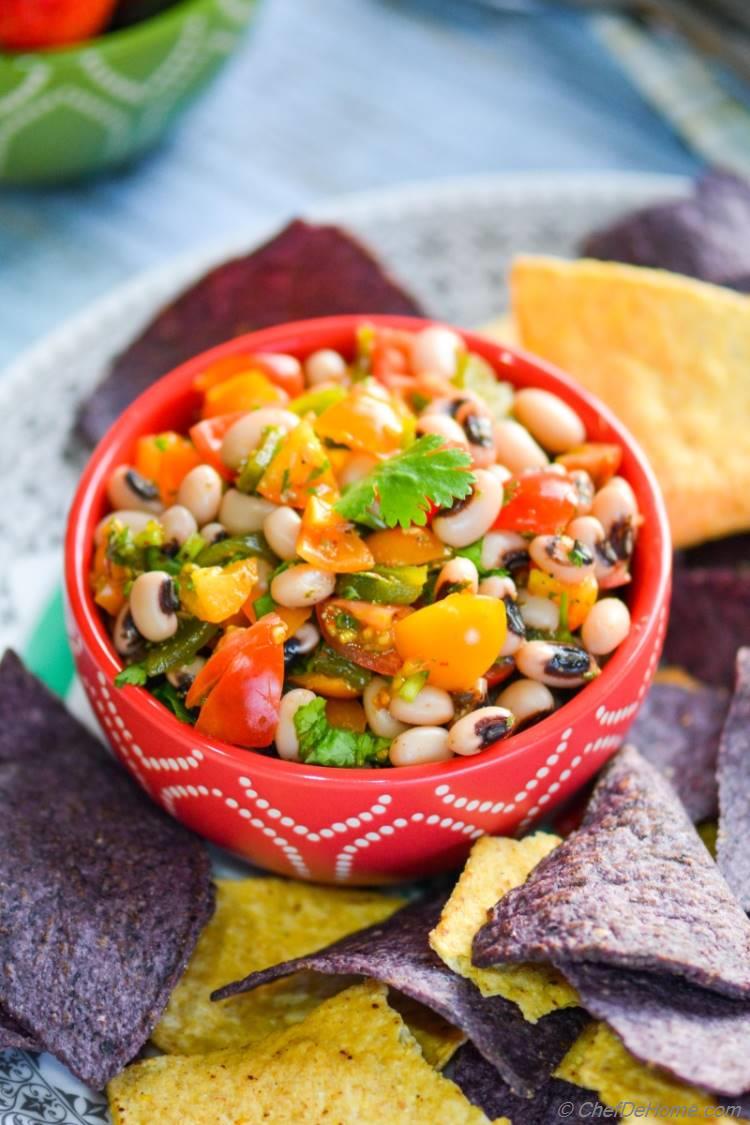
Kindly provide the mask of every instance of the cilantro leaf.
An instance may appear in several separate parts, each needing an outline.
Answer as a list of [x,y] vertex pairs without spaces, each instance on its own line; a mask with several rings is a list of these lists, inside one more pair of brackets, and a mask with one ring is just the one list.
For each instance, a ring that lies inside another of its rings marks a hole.
[[185,705],[183,697],[167,679],[151,687],[151,693],[156,698],[174,714],[181,722],[193,725],[195,723],[198,711],[194,709],[188,709]]
[[128,685],[137,686],[143,686],[149,677],[144,666],[136,663],[125,667],[116,676],[114,682],[117,687],[123,687]]
[[401,526],[406,529],[412,525],[425,526],[432,503],[444,509],[469,495],[476,478],[469,470],[472,459],[466,450],[445,447],[443,438],[434,434],[427,434],[415,441],[407,450],[380,464],[365,478],[351,486],[336,504],[336,509],[344,518],[376,528]]
[[352,768],[383,765],[386,761],[390,740],[376,736],[369,732],[360,733],[350,730],[331,726],[325,714],[326,700],[319,697],[297,709],[293,718],[299,742],[299,756],[301,761],[312,764]]

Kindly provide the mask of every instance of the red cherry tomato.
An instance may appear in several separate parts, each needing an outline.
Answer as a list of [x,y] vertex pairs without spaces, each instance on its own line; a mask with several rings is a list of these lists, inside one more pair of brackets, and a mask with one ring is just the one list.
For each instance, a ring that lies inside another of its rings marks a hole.
[[569,471],[584,470],[590,475],[597,489],[602,487],[609,479],[616,474],[620,466],[622,458],[622,448],[618,445],[606,443],[586,443],[559,456],[556,460]]
[[571,481],[560,474],[546,470],[539,471],[512,478],[504,486],[505,502],[494,524],[495,529],[512,531],[522,534],[560,534],[577,511],[577,492]]
[[[241,747],[260,748],[272,743],[278,720],[284,673],[283,641],[287,631],[280,619],[273,614],[268,614],[249,629],[230,633],[201,671],[203,682],[198,695],[207,692],[195,727],[203,733]],[[189,693],[195,699],[198,676]]]
[[334,598],[322,603],[316,607],[319,624],[327,643],[349,660],[361,666],[387,676],[394,676],[399,670],[403,662],[395,648],[394,635],[394,624],[413,611],[408,607],[373,604],[363,601]]
[[115,8],[116,0],[3,0],[0,4],[0,45],[11,50],[30,50],[83,41],[91,38],[103,29],[108,22]]
[[220,415],[202,420],[191,427],[189,431],[190,437],[203,463],[211,465],[226,479],[231,479],[234,474],[223,462],[220,455],[221,445],[228,430],[243,414],[239,412]]

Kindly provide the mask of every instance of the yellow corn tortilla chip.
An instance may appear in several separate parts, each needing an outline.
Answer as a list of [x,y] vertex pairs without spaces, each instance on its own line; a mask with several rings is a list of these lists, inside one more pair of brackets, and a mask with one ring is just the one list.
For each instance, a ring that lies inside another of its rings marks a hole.
[[511,346],[518,344],[518,334],[512,314],[508,312],[481,326],[477,331],[481,334],[499,343]]
[[608,404],[644,447],[662,487],[677,548],[750,528],[750,378],[750,298],[735,292],[663,271],[589,260],[571,262],[541,257],[522,257],[514,263],[511,279],[513,309],[522,347],[561,367]]
[[554,1076],[595,1092],[603,1103],[613,1109],[621,1103],[629,1103],[639,1108],[651,1105],[655,1111],[637,1116],[663,1118],[665,1114],[658,1111],[663,1107],[697,1106],[696,1114],[700,1117],[702,1110],[717,1107],[715,1101],[694,1088],[681,1084],[659,1069],[647,1066],[636,1059],[604,1023],[592,1023],[584,1030],[563,1059]]
[[326,1121],[334,1125],[382,1125],[387,1122],[420,1125],[486,1125],[488,1120],[482,1111],[469,1103],[457,1086],[434,1071],[423,1059],[419,1047],[399,1015],[386,1002],[386,986],[366,981],[324,1002],[300,1024],[272,1034],[252,1046],[199,1056],[164,1056],[135,1064],[111,1082],[108,1089],[113,1125],[257,1125],[296,1125]]
[[215,989],[254,970],[312,952],[348,934],[383,920],[404,904],[401,899],[372,892],[324,887],[271,878],[217,881],[216,913],[201,935],[185,973],[175,989],[164,1014],[151,1039],[165,1053],[200,1054],[254,1042],[304,1019],[320,1002],[351,984],[351,979],[301,973],[226,1001],[212,1002],[209,995]]
[[715,857],[717,849],[718,823],[714,820],[707,820],[697,826],[697,831],[711,855]]
[[552,966],[523,964],[481,969],[474,966],[471,959],[472,942],[476,933],[487,920],[487,913],[509,890],[523,883],[536,865],[561,842],[551,834],[537,833],[520,840],[498,837],[482,837],[475,843],[462,873],[441,915],[440,921],[429,937],[431,947],[453,971],[471,980],[485,996],[501,996],[517,1004],[528,1021],[534,1022],[554,1010],[575,1005],[579,1002],[576,993]]
[[466,1041],[466,1036],[437,1013],[410,997],[391,989],[389,993],[389,1003],[401,1016],[419,1045],[425,1060],[437,1070],[442,1070],[447,1064],[461,1045]]

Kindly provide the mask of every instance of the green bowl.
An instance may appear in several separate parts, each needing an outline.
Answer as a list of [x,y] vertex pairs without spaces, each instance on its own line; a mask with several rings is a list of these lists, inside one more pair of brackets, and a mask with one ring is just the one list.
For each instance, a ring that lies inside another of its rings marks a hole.
[[69,181],[133,160],[154,145],[177,116],[223,64],[234,49],[255,12],[258,0],[183,0],[175,6],[143,22],[63,50],[21,54],[0,54],[0,182],[25,185]]

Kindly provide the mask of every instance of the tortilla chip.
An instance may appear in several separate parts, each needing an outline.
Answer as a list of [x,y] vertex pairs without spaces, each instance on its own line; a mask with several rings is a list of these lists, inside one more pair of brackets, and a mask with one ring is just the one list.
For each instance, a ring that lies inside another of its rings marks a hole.
[[661,682],[652,686],[628,735],[628,739],[659,771],[673,786],[694,823],[716,816],[718,807],[718,790],[716,778],[716,765],[720,735],[728,707],[728,698],[725,690],[698,685],[687,688]]
[[442,912],[438,925],[429,935],[430,945],[450,969],[473,982],[484,996],[502,996],[518,1005],[527,1021],[534,1023],[543,1016],[560,1008],[575,1006],[578,1002],[575,992],[552,966],[528,965],[512,965],[486,969],[477,968],[471,962],[472,939],[486,921],[488,912],[503,895],[525,881],[535,865],[561,842],[557,836],[540,832],[520,840],[485,836],[476,841],[462,873]]
[[518,335],[512,314],[508,312],[481,326],[477,331],[481,334],[499,343],[511,346],[518,345]]
[[729,885],[745,911],[750,911],[750,848],[749,844],[750,822],[750,648],[742,648],[737,655],[737,675],[736,686],[722,734],[719,752],[718,773],[720,812],[717,846],[718,865]]
[[114,1125],[217,1125],[218,1121],[295,1125],[329,1120],[337,1125],[380,1125],[387,1122],[421,1125],[486,1125],[487,1117],[465,1099],[459,1088],[430,1068],[400,1016],[387,1005],[385,987],[370,982],[349,989],[323,1003],[300,1024],[273,1034],[253,1046],[194,1057],[164,1056],[134,1065],[110,1083],[108,1091]]
[[208,856],[199,839],[161,812],[47,689],[25,670],[15,654],[7,653],[0,664],[0,1004],[26,1037],[56,1056],[87,1084],[99,1089],[137,1053],[154,1027],[214,905]]
[[712,820],[708,820],[696,826],[698,834],[711,855],[715,858],[717,853],[718,823]]
[[736,1001],[670,976],[649,972],[637,972],[584,963],[569,964],[560,966],[579,993],[583,1004],[592,1015],[606,1022],[633,1055],[644,1063],[661,1068],[676,1080],[710,1092],[731,1097],[750,1090],[750,1004]]
[[556,1078],[551,1078],[530,1098],[521,1098],[514,1094],[492,1066],[481,1056],[471,1044],[467,1044],[457,1054],[449,1069],[449,1076],[461,1089],[467,1098],[490,1118],[504,1115],[516,1125],[560,1125],[560,1121],[573,1122],[587,1122],[600,1119],[603,1106],[591,1092]]
[[680,547],[750,528],[750,446],[746,438],[750,424],[750,301],[747,297],[680,276],[634,267],[586,260],[570,262],[548,258],[521,257],[512,269],[513,308],[523,347],[558,365],[606,402],[642,444],[652,464],[666,499],[675,546]]
[[672,787],[633,747],[627,747],[601,773],[581,827],[537,865],[526,882],[500,900],[473,942],[473,960],[480,968],[517,961],[552,961],[568,975],[564,963],[586,961],[683,977],[714,991],[739,998],[750,998],[750,924],[693,827]]
[[645,1065],[631,1055],[616,1036],[603,1023],[592,1023],[587,1027],[568,1053],[556,1071],[556,1076],[580,1087],[595,1091],[604,1105],[614,1108],[624,1103],[640,1108],[653,1107],[657,1112],[650,1116],[668,1116],[665,1111],[670,1107],[696,1106],[696,1117],[703,1115],[703,1111],[717,1106],[716,1101],[692,1087],[676,1082],[664,1072]]
[[693,676],[684,669],[675,665],[665,665],[658,668],[654,676],[653,684],[663,684],[676,686],[688,690],[697,690],[703,686],[700,681]]
[[692,196],[654,204],[624,216],[606,228],[589,235],[583,242],[582,253],[588,257],[663,269],[711,282],[746,289],[750,266],[750,183],[728,172],[719,170],[710,172],[694,183]]
[[115,360],[110,373],[81,406],[77,424],[80,435],[94,445],[125,408],[158,378],[190,358],[225,341],[259,329],[310,318],[340,314],[368,314],[424,315],[419,304],[388,274],[372,254],[347,233],[333,226],[319,226],[296,220],[251,254],[222,264],[205,275],[160,312],[133,344]]
[[263,969],[278,961],[279,956],[294,957],[309,953],[353,931],[385,919],[403,904],[403,900],[371,892],[310,885],[274,878],[255,878],[243,880],[218,880],[216,913],[201,936],[186,971],[173,992],[163,1016],[151,1039],[164,1052],[191,1055],[247,1045],[301,1021],[324,999],[348,986],[349,981],[321,977],[317,974],[299,974],[250,993],[219,1003],[211,1003],[211,992],[248,969]]
[[534,1025],[525,1022],[517,1006],[499,996],[484,998],[473,984],[452,972],[429,947],[428,936],[437,923],[446,898],[442,898],[413,904],[392,915],[386,922],[347,937],[314,954],[288,961],[248,976],[213,993],[216,1000],[236,995],[302,970],[338,975],[356,974],[377,979],[438,1013],[461,1031],[497,1069],[515,1092],[527,1097],[549,1076],[587,1019],[577,1008],[554,1012]]
[[737,570],[719,568],[715,569],[679,569],[674,572],[670,619],[665,642],[664,657],[667,662],[680,665],[704,683],[733,689],[735,678],[735,661],[737,649],[750,640],[750,567]]

